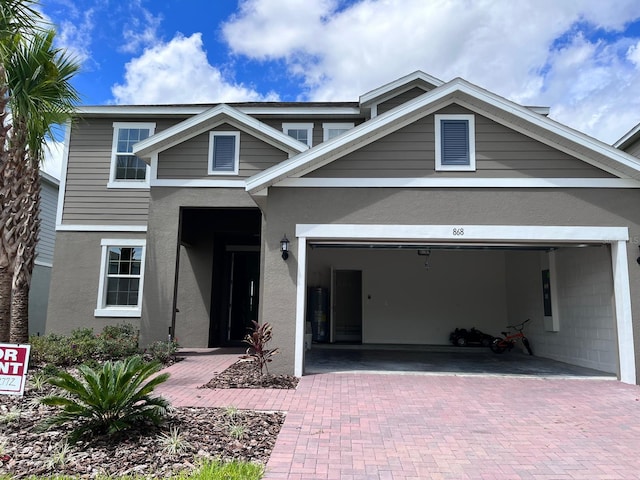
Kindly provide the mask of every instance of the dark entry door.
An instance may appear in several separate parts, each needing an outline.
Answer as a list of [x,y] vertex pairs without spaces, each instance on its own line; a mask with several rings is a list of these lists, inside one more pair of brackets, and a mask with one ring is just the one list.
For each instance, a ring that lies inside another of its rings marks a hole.
[[245,336],[253,327],[252,320],[258,321],[259,260],[260,256],[259,252],[253,251],[227,251],[227,259],[229,267],[229,290],[228,307],[226,321],[225,343],[232,344],[241,342]]

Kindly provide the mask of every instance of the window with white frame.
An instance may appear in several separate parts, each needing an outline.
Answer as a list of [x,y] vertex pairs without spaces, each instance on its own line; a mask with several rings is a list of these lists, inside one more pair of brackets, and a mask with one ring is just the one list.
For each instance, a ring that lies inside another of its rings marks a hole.
[[311,147],[312,145],[313,123],[283,123],[283,132],[295,139]]
[[155,123],[139,123],[115,122],[113,125],[114,131],[112,149],[112,158],[111,163],[109,187],[116,188],[134,188],[147,187],[149,184],[149,166],[141,159],[136,156],[132,153],[133,145],[147,138],[153,134],[155,130]]
[[97,306],[94,316],[119,317],[139,317],[141,313],[146,240],[110,239],[102,239],[101,244],[101,262]]
[[336,137],[344,133],[350,129],[354,127],[354,123],[323,123],[323,141],[326,141]]
[[443,114],[441,115],[435,115],[435,148],[436,170],[447,171],[476,171],[475,145],[475,133],[474,116],[469,114]]
[[227,132],[219,131],[211,131],[209,135],[209,162],[208,173],[211,175],[238,175],[239,165],[240,133],[236,131]]

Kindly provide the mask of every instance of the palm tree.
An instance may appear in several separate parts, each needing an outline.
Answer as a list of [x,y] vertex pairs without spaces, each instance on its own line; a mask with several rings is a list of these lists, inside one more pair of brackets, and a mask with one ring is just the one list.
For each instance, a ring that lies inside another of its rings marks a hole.
[[13,221],[13,211],[15,203],[15,180],[21,178],[20,171],[10,161],[7,146],[7,135],[11,128],[7,121],[9,92],[6,65],[9,58],[13,55],[20,37],[20,32],[33,32],[38,30],[37,23],[41,18],[40,14],[33,8],[35,2],[31,0],[0,0],[0,180],[0,342],[6,342],[9,338],[10,312],[11,293],[13,276],[13,266],[17,245],[13,239],[16,227]]
[[78,63],[65,51],[54,47],[55,30],[50,29],[35,32],[19,44],[5,66],[8,89],[8,105],[11,113],[12,130],[8,138],[8,163],[14,168],[14,176],[11,180],[14,200],[10,208],[13,218],[10,224],[13,228],[11,238],[16,246],[14,252],[11,298],[11,313],[9,341],[13,343],[23,343],[28,341],[28,298],[39,228],[38,214],[40,197],[39,166],[44,157],[45,140],[53,137],[55,127],[65,123],[71,118],[80,96],[71,84],[71,79],[79,69]]

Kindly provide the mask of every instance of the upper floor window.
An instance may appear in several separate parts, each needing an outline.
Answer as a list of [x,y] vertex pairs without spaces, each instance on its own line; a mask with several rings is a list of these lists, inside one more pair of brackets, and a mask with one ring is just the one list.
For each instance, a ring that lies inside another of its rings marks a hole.
[[114,130],[109,187],[123,188],[130,187],[135,188],[144,187],[149,185],[149,166],[142,160],[132,153],[133,145],[142,140],[147,138],[155,132],[155,123],[122,123],[118,122],[113,124]]
[[436,170],[449,171],[475,171],[476,167],[475,150],[475,135],[474,116],[466,114],[452,114],[446,115],[435,115],[435,148]]
[[283,123],[283,132],[295,139],[311,147],[312,145],[313,123]]
[[323,141],[326,141],[336,137],[344,133],[350,129],[354,127],[354,123],[323,123]]
[[208,173],[211,175],[233,175],[238,174],[239,166],[239,154],[240,132],[232,132],[212,131],[209,135],[209,164]]

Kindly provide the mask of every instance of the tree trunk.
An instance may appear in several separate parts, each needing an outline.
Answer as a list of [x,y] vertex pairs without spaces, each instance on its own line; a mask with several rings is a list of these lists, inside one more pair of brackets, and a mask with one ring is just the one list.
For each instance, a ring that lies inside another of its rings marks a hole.
[[12,288],[11,317],[12,318],[10,328],[9,342],[19,344],[28,343],[29,332],[28,327],[29,285],[21,283],[19,287]]
[[12,285],[11,304],[10,343],[27,343],[29,339],[28,318],[28,306],[30,286],[35,258],[35,249],[37,245],[40,221],[39,216],[40,187],[39,174],[39,165],[37,161],[28,157],[25,160],[25,171],[23,187],[19,194],[19,210],[17,214],[17,222],[18,226],[16,230],[18,246],[15,259]]
[[0,266],[0,343],[5,343],[9,341],[9,336],[11,312],[11,300],[12,282],[13,276],[12,272],[9,268]]

